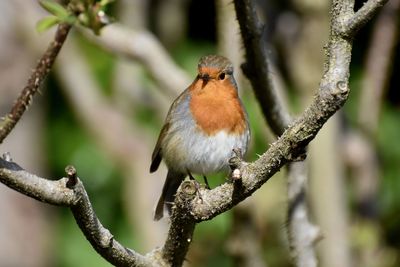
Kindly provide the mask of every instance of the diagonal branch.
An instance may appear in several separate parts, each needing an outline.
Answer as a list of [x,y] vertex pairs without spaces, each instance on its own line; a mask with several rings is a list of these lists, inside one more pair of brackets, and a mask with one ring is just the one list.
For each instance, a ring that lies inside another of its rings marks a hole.
[[[240,161],[240,159],[236,158],[236,166],[239,166],[242,175],[241,182],[241,187],[238,188],[234,183],[226,183],[212,190],[199,189],[202,197],[202,202],[197,197],[186,207],[191,207],[188,211],[193,217],[198,222],[211,219],[219,214],[228,210],[238,203],[251,195],[287,163],[292,161],[301,160],[307,145],[316,135],[325,123],[336,111],[340,109],[347,99],[349,91],[347,84],[347,77],[329,77],[332,81],[327,81],[321,89],[311,105],[300,118],[295,121],[283,134],[278,140],[271,144],[271,147],[256,161],[248,164]],[[349,67],[347,63],[346,66],[337,66],[338,69]],[[328,76],[342,76],[332,73]],[[178,201],[177,205],[182,204]],[[345,71],[344,76],[347,76]]]
[[4,117],[0,123],[0,143],[4,142],[3,141],[15,126],[29,106],[35,93],[37,93],[44,80],[51,69],[55,60],[65,41],[69,31],[71,27],[69,24],[60,24],[56,32],[54,39],[50,44],[35,68],[30,77],[25,87],[20,94],[10,112]]

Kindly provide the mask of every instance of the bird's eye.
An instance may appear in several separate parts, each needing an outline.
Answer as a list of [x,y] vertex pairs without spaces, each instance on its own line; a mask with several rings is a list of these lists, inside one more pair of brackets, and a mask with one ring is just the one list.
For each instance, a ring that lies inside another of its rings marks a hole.
[[218,79],[220,80],[224,80],[226,75],[225,74],[224,72],[223,72],[219,74]]

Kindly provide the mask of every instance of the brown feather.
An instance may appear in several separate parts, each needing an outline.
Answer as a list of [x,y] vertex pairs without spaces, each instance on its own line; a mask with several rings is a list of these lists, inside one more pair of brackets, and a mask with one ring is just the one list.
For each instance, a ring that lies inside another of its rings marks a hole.
[[152,160],[150,168],[150,173],[151,173],[155,172],[158,168],[161,162],[162,158],[161,144],[169,128],[170,123],[165,123],[160,133],[155,147],[152,154]]

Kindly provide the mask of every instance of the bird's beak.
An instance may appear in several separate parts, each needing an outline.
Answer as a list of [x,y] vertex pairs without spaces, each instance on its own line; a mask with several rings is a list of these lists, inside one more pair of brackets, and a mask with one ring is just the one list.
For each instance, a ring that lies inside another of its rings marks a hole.
[[200,75],[200,77],[203,81],[207,83],[210,79],[210,78],[209,74],[204,74]]
[[210,78],[209,74],[202,74],[201,73],[200,78],[203,82],[202,84],[202,88],[204,88],[207,84],[210,79]]

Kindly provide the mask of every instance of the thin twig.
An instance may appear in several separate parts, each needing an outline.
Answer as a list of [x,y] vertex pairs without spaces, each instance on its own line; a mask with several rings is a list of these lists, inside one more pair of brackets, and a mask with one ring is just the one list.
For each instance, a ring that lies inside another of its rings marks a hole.
[[34,95],[39,89],[47,75],[50,71],[53,64],[59,52],[65,41],[69,31],[71,27],[69,24],[60,24],[56,32],[54,39],[50,44],[35,68],[32,73],[29,79],[27,84],[20,94],[16,101],[11,110],[2,120],[0,124],[0,143],[2,143],[20,119],[31,103]]

